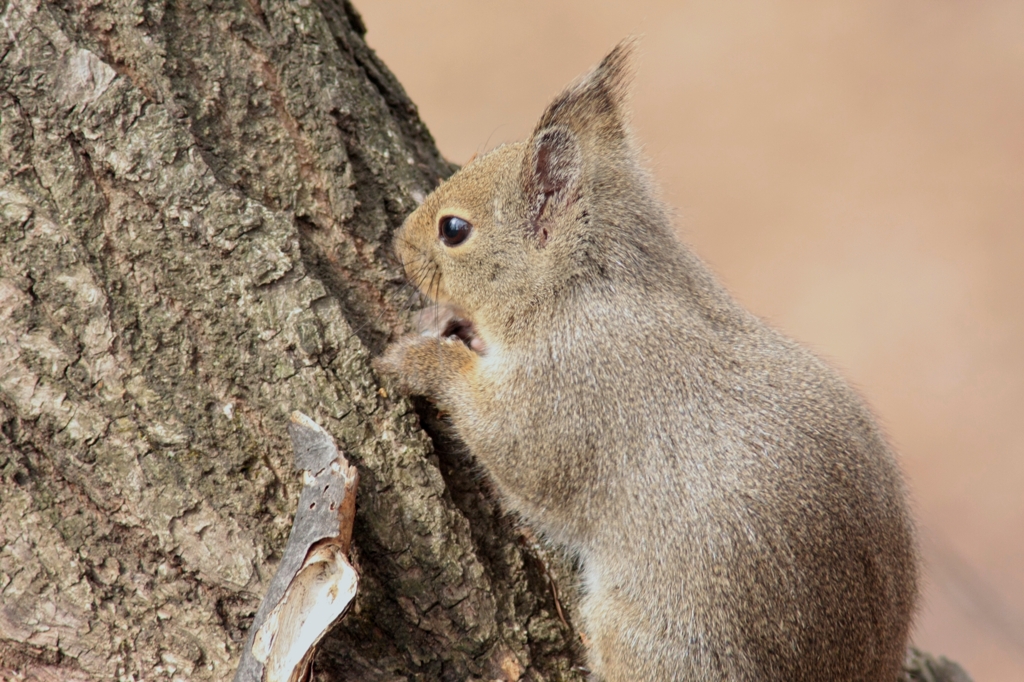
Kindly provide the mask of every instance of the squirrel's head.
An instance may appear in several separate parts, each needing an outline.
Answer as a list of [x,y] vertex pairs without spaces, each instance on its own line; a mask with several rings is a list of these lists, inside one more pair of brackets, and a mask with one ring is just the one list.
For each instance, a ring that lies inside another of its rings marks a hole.
[[613,277],[615,268],[636,270],[636,248],[645,251],[652,243],[650,237],[636,233],[650,230],[649,222],[663,215],[660,203],[652,196],[626,126],[624,107],[633,40],[621,42],[593,71],[569,87],[548,106],[528,141],[504,145],[473,161],[436,189],[406,221],[395,237],[397,251],[412,282],[433,300],[459,308],[485,339],[508,332],[532,310],[542,314],[573,283],[596,277]]

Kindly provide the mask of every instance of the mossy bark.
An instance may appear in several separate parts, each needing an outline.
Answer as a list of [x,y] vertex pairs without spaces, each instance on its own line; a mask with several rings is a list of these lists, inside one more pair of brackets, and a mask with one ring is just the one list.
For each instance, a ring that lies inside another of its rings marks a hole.
[[411,404],[381,392],[368,360],[400,326],[409,298],[389,248],[390,237],[406,213],[450,171],[400,86],[365,44],[359,14],[341,0],[0,1],[0,675],[72,680],[230,680],[248,624],[284,545],[299,489],[286,432],[288,413],[303,410],[330,431],[361,474],[353,553],[362,581],[356,607],[326,641],[315,668],[321,679],[578,679],[579,639],[558,617],[546,568],[526,539],[499,511],[470,465],[452,444],[427,437]]

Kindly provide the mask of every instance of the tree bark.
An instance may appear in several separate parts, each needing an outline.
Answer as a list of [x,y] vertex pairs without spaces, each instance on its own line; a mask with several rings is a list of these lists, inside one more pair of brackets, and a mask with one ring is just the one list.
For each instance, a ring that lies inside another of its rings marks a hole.
[[[541,548],[501,513],[485,481],[429,409],[385,394],[368,361],[401,326],[412,299],[390,254],[390,237],[405,215],[453,168],[442,159],[400,85],[366,45],[361,18],[346,0],[64,0],[0,0],[0,680],[230,680],[250,621],[280,558],[302,483],[294,472],[286,426],[291,410],[305,411],[332,434],[361,475],[352,553],[361,581],[355,606],[324,643],[313,670],[321,680],[580,679],[581,645],[570,624],[572,578],[564,559]],[[912,651],[905,680],[967,680],[956,664]],[[554,585],[570,593],[563,610]]]
[[342,0],[152,0],[0,0],[0,679],[79,680],[230,680],[250,621],[284,545],[301,484],[293,471],[286,427],[290,411],[303,410],[329,431],[362,475],[352,556],[362,583],[355,607],[325,642],[314,669],[320,679],[578,679],[579,639],[560,617],[549,576],[559,560],[540,556],[502,513],[466,457],[442,432],[428,438],[412,405],[381,391],[368,360],[402,324],[411,299],[388,247],[395,227],[452,167],[442,159],[403,90],[364,42],[360,15]]

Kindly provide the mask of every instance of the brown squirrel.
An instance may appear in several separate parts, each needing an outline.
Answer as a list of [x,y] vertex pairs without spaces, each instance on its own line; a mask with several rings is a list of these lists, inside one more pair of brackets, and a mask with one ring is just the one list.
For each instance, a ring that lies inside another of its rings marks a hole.
[[895,681],[904,657],[917,589],[917,549],[902,478],[882,434],[858,396],[825,363],[739,306],[676,236],[627,129],[624,106],[632,42],[626,41],[549,105],[528,141],[502,146],[468,164],[427,198],[396,234],[396,249],[412,282],[441,306],[420,333],[401,337],[374,363],[379,372],[395,377],[404,391],[433,399],[494,482],[507,508],[580,558],[585,596],[580,607],[592,671],[599,680]]

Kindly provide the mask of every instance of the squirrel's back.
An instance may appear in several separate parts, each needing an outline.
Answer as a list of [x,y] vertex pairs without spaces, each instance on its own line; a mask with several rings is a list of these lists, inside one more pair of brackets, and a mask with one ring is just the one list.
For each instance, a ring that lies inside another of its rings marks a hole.
[[[724,679],[762,679],[754,671],[770,672],[769,680],[894,680],[903,658],[916,592],[916,561],[912,525],[898,468],[875,422],[856,394],[822,361],[737,306],[705,271],[685,282],[700,282],[701,292],[686,291],[686,285],[654,292],[611,279],[582,288],[546,312],[544,332],[494,365],[492,401],[465,435],[472,451],[489,453],[489,468],[507,500],[525,519],[580,555],[586,578],[584,618],[592,632],[617,632],[632,623],[641,624],[611,638],[597,664],[612,679],[690,679],[680,672],[720,668]],[[681,266],[704,269],[693,257],[681,252]],[[631,641],[628,653],[616,644]]]
[[621,118],[626,48],[620,45],[593,73],[552,102],[529,142],[503,147],[467,166],[439,189],[408,219],[395,241],[413,282],[452,309],[453,319],[434,328],[435,336],[407,336],[389,349],[377,367],[401,378],[407,390],[430,396],[449,412],[456,430],[494,481],[505,503],[535,527],[580,557],[586,596],[581,608],[593,669],[605,680],[895,680],[902,662],[917,588],[916,547],[901,476],[883,436],[859,397],[821,360],[741,308],[675,236],[667,213],[652,189]]

